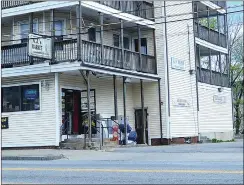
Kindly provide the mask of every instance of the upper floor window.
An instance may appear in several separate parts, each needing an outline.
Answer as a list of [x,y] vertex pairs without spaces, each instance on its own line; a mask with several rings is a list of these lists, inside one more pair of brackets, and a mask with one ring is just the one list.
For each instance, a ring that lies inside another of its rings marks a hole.
[[88,37],[89,41],[97,42],[96,41],[96,29],[94,28],[89,28],[88,31]]
[[[119,35],[115,34],[113,34],[113,43],[115,47],[120,47],[121,45],[120,40],[121,40]],[[130,49],[130,39],[128,37],[124,37],[123,40],[124,49]]]
[[[57,20],[54,22],[55,36],[55,41],[61,41],[63,40],[64,30],[64,21],[62,20]],[[55,45],[55,49],[58,50],[63,50],[63,44],[58,42],[56,42]]]
[[[145,38],[141,38],[141,53],[143,54],[147,54],[147,39]],[[135,39],[134,41],[135,47],[135,51],[138,52],[139,52],[138,43],[138,39]]]
[[[26,43],[28,39],[28,35],[30,31],[30,26],[28,21],[24,21],[20,23],[20,31],[21,39],[21,43]],[[36,19],[33,23],[33,33],[38,33],[38,26],[37,21]]]
[[10,112],[23,111],[40,110],[40,103],[39,88],[39,84],[33,84],[29,85],[17,86],[7,87],[3,87],[2,90],[2,112]]

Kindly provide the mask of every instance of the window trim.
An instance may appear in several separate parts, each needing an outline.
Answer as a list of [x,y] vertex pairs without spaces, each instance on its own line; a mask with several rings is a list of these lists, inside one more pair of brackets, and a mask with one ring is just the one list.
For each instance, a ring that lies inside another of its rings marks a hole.
[[42,89],[41,81],[36,82],[22,83],[14,84],[2,85],[1,88],[8,87],[20,86],[29,85],[39,85],[39,99],[40,109],[38,110],[21,111],[7,112],[1,112],[2,115],[19,114],[33,113],[37,113],[42,112],[42,96],[41,87]]

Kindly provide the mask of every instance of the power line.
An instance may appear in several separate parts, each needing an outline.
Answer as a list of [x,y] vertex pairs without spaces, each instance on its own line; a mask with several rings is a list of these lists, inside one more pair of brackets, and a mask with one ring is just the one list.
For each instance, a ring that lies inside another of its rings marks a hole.
[[[124,23],[135,22],[135,21],[137,22],[141,21],[150,20],[150,19],[154,20],[162,18],[166,18],[178,16],[188,15],[198,13],[206,12],[209,10],[202,10],[204,11],[191,12],[179,14],[175,14],[166,16],[162,16],[151,18],[145,19],[143,18],[139,19],[135,19],[127,21],[123,21]],[[90,26],[84,26],[80,28],[84,28],[82,29],[86,28],[95,27],[107,26],[116,25],[120,24],[120,20],[119,22],[110,23],[106,24],[98,24]],[[243,5],[236,5],[232,6],[226,7],[226,9],[234,8],[242,6]],[[50,23],[53,21],[41,21],[43,22],[38,22],[38,24],[41,23]],[[217,9],[213,9],[212,11],[216,11],[224,8],[215,8]],[[73,18],[75,19],[65,19],[68,21],[73,20],[77,20],[77,18]],[[14,26],[20,26],[18,25],[13,24],[12,26],[8,26],[12,28]],[[152,24],[146,24],[143,26],[154,25]],[[107,14],[110,15],[118,14],[119,13],[113,13],[111,14]],[[181,5],[184,3],[180,3],[176,5]],[[25,24],[21,24],[24,25],[30,25],[27,23]],[[205,18],[205,16],[201,17],[199,18]],[[221,15],[226,14],[228,13],[224,13]],[[58,31],[63,31],[61,30],[55,30]],[[52,22],[58,22],[56,21],[58,20],[54,21]],[[174,6],[172,5],[167,5],[170,6]],[[161,6],[161,8],[163,7],[165,6]],[[186,4],[185,2],[184,4]],[[159,8],[158,6],[157,8]],[[152,9],[154,9],[153,7]]]

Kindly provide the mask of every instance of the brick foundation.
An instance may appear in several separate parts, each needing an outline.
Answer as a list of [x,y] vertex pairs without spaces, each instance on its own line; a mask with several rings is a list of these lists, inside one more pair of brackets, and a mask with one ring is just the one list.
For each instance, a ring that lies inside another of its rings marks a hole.
[[[185,144],[185,139],[184,137],[181,137],[177,138],[172,138],[172,140],[170,139],[163,138],[162,140],[159,138],[152,138],[151,141],[151,145],[154,146],[163,145],[178,144]],[[197,143],[198,141],[198,136],[193,136],[195,137],[187,137],[191,139],[191,143]]]

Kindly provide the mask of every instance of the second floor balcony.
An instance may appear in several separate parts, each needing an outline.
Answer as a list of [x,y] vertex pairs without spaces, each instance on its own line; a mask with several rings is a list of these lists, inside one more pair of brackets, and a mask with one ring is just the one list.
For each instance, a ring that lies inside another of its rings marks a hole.
[[[124,49],[124,64],[122,58],[122,52],[121,48],[104,45],[103,49],[104,55],[104,59],[102,62],[101,55],[101,44],[89,41],[82,41],[81,48],[81,61],[88,63],[106,66],[140,72],[154,74],[156,74],[156,66],[155,57],[153,56],[142,54],[141,59],[142,63],[140,64],[139,56],[140,56],[138,52],[128,50]],[[27,43],[21,43],[2,47],[1,59],[2,59],[1,63],[3,68],[17,67],[19,66],[30,65],[30,61],[28,53]],[[77,39],[69,39],[67,40],[59,41],[55,42],[54,53],[55,51],[55,58],[52,62],[49,61],[51,65],[63,62],[68,62],[77,61]],[[42,63],[48,61],[45,59],[37,58],[33,58],[34,64]]]

